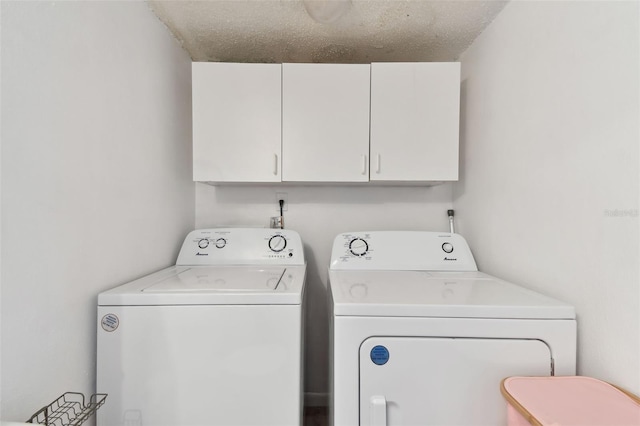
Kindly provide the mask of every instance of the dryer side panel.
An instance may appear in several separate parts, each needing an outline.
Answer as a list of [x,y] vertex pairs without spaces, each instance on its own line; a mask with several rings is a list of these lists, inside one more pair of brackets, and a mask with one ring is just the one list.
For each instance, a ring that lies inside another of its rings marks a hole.
[[548,346],[540,340],[527,339],[404,337],[373,337],[364,341],[360,349],[359,362],[360,380],[360,425],[382,425],[467,426],[506,425],[506,404],[500,393],[500,383],[503,378],[514,375],[550,376],[552,357]]

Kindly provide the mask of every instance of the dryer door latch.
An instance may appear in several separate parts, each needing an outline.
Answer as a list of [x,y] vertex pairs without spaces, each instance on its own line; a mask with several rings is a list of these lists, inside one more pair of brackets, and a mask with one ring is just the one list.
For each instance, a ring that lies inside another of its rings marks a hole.
[[371,426],[387,426],[386,399],[384,396],[372,396],[370,399],[370,410]]

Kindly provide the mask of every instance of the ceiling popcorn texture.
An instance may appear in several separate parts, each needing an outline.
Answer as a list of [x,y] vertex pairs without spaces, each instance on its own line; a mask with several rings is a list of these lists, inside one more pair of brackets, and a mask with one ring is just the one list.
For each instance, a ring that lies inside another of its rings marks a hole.
[[343,0],[229,0],[188,1],[148,1],[152,10],[182,44],[194,61],[245,62],[279,63],[290,62],[333,63],[354,63],[420,61],[454,61],[464,51],[505,6],[506,1],[467,1]]

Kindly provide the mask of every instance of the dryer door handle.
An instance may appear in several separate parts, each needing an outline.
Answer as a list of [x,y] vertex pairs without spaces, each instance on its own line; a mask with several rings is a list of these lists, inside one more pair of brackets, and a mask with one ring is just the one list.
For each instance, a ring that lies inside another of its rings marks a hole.
[[387,426],[387,409],[386,397],[377,395],[370,398],[370,422],[371,426]]

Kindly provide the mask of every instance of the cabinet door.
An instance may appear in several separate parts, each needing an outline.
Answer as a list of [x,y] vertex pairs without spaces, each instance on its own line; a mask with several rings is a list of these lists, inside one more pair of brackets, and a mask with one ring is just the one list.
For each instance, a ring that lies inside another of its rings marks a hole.
[[458,179],[459,114],[460,90],[460,63],[373,63],[371,67],[371,170],[370,177],[372,181],[445,181]]
[[198,63],[194,63],[192,71],[193,103],[193,175],[195,181],[228,182],[279,182],[281,178],[280,162],[281,146],[281,64],[271,64]]
[[370,73],[370,66],[365,64],[348,65],[344,64],[283,64],[283,134],[282,141],[283,181],[352,182],[368,181]]

